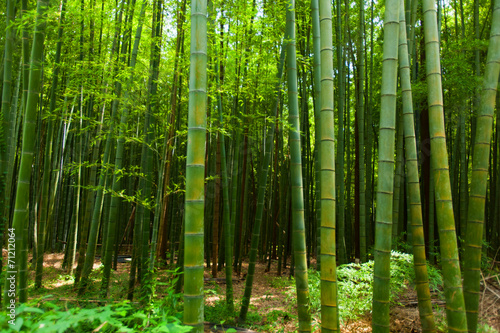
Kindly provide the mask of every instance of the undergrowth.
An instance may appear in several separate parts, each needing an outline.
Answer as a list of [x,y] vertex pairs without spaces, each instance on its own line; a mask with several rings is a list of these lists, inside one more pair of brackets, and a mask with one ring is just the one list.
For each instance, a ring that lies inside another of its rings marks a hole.
[[19,306],[16,310],[16,317],[14,325],[8,323],[9,318],[5,312],[0,315],[0,332],[14,332],[58,333],[103,332],[135,332],[139,331],[146,332],[189,332],[191,328],[182,325],[178,315],[162,305],[161,301],[155,302],[151,309],[141,309],[127,301],[99,307],[82,308],[78,307],[67,308],[48,301],[37,300]]
[[[145,306],[141,307],[134,303],[123,301],[103,306],[91,303],[82,308],[77,303],[53,301],[54,296],[46,295],[19,306],[16,310],[16,317],[14,325],[9,324],[10,319],[6,311],[0,312],[0,332],[71,332],[79,333],[96,331],[103,332],[188,332],[192,328],[181,325],[183,306],[182,295],[175,292],[174,287],[179,276],[177,271],[169,271],[167,275],[156,279],[151,289],[157,291],[161,296],[152,295],[152,300]],[[337,267],[339,316],[342,324],[358,319],[371,311],[373,287],[373,260],[362,264],[351,263]],[[254,304],[250,306],[245,327],[263,331],[279,332],[289,320],[297,320],[296,306],[295,280],[276,276],[268,281],[271,287],[282,291],[290,307],[283,310],[273,309],[265,313],[260,313]],[[391,260],[390,301],[392,306],[400,305],[399,299],[406,289],[415,287],[415,276],[412,255],[391,251]],[[238,326],[236,319],[238,313],[228,311],[224,300],[220,300],[211,305],[205,305],[205,321],[224,325],[228,333],[227,325]],[[320,273],[310,268],[309,273],[310,307],[312,316],[318,318],[321,306]],[[442,275],[435,267],[427,265],[430,289],[442,299]],[[437,325],[441,331],[446,331],[446,322],[443,309],[436,307]],[[205,290],[206,294],[220,294],[219,286],[215,282],[213,287]],[[496,331],[482,322],[478,331],[491,333]],[[89,288],[88,296],[98,292],[97,287]],[[71,284],[61,286],[66,293],[71,289]],[[64,280],[68,277],[58,275],[56,281]],[[124,288],[119,282],[117,288]],[[45,294],[51,290],[44,289]],[[124,277],[116,277],[121,281]]]
[[[373,273],[374,261],[369,261],[362,264],[351,263],[337,267],[338,294],[339,314],[341,323],[345,323],[348,320],[354,320],[362,316],[371,310],[372,304],[373,282]],[[398,305],[399,295],[408,287],[414,287],[415,276],[413,266],[413,255],[392,251],[391,254],[391,276],[390,285],[391,291],[390,300],[392,305]],[[309,271],[309,288],[312,313],[319,313],[321,305],[320,273],[311,269]],[[436,292],[441,293],[439,288],[442,284],[442,278],[440,272],[432,266],[428,265],[429,281],[431,292]],[[294,289],[291,294],[291,298],[295,293]]]
[[[362,264],[351,263],[337,267],[339,316],[341,323],[358,319],[371,311],[372,305],[373,281],[373,275],[374,261],[369,261]],[[280,290],[285,294],[289,307],[285,310],[274,310],[265,314],[259,314],[254,307],[250,309],[245,327],[249,327],[261,331],[277,332],[287,320],[296,320],[296,301],[295,280],[281,277],[268,278],[269,285],[273,288]],[[390,301],[393,306],[399,305],[400,296],[406,289],[415,287],[415,276],[413,264],[413,255],[391,251],[391,275],[390,286],[391,290]],[[224,300],[219,300],[213,305],[205,307],[205,320],[211,322],[220,322],[221,317],[225,319],[221,324],[235,325],[236,312],[229,314]],[[320,273],[310,268],[308,272],[311,314],[315,317],[319,317],[321,305]],[[441,289],[442,283],[441,273],[433,266],[427,265],[431,293],[437,293],[439,298],[443,298]],[[317,322],[313,320],[313,326],[317,326]],[[213,293],[217,290],[209,290]]]
[[[176,281],[180,275],[175,271],[167,271],[169,283],[156,282],[155,287],[161,291],[161,297],[156,297],[153,293],[151,299],[132,303],[126,300],[102,306],[97,303],[89,303],[83,298],[76,302],[62,301],[52,295],[45,295],[18,306],[15,311],[15,316],[11,316],[5,311],[0,312],[0,333],[7,332],[63,333],[112,332],[175,332],[181,333],[191,331],[191,327],[183,326],[181,322],[183,308],[181,300],[182,296],[174,291]],[[124,288],[126,276],[118,276],[119,283],[116,283],[116,288]],[[71,285],[65,285],[61,287],[68,292],[73,289]],[[90,286],[87,296],[93,295],[95,286]],[[58,276],[62,280],[65,276]],[[83,303],[84,307],[79,306]]]

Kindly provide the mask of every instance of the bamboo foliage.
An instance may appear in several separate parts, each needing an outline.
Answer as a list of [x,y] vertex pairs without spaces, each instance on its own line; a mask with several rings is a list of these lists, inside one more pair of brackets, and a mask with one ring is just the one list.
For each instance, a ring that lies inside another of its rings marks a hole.
[[394,147],[396,120],[397,63],[398,59],[399,15],[399,0],[386,0],[385,5],[384,32],[381,98],[381,108],[379,136],[378,180],[375,228],[374,269],[373,302],[372,328],[374,333],[389,332],[390,261],[392,234],[392,213],[394,182]]
[[435,184],[435,202],[439,232],[442,265],[448,326],[449,332],[463,332],[467,330],[464,300],[459,262],[458,251],[450,183],[448,159],[444,121],[439,42],[439,36],[437,22],[437,13],[434,0],[423,0],[424,28],[426,59],[426,70],[428,89],[429,127],[431,142],[431,165]]
[[188,139],[187,148],[186,179],[185,210],[185,235],[184,239],[185,245],[184,270],[184,323],[193,327],[193,332],[203,332],[203,321],[204,317],[203,304],[203,274],[204,262],[203,258],[204,248],[204,183],[205,161],[207,88],[207,4],[206,0],[194,0],[191,4],[191,55],[189,85]]
[[464,293],[468,328],[468,332],[477,332],[479,300],[480,296],[481,266],[482,246],[488,173],[493,120],[497,94],[498,81],[500,72],[500,0],[495,0],[493,8],[492,23],[482,91],[478,116],[477,117],[472,168],[471,187],[469,203],[464,262]]

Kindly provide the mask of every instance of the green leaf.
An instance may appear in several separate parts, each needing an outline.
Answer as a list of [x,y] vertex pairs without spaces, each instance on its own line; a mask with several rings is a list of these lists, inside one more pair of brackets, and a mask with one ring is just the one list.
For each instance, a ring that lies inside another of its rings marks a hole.
[[11,326],[14,331],[19,332],[21,329],[24,322],[24,319],[21,317],[17,317],[14,323],[15,324]]
[[24,308],[19,308],[18,314],[28,312],[33,312],[42,314],[45,313],[42,309],[34,307],[22,307]]

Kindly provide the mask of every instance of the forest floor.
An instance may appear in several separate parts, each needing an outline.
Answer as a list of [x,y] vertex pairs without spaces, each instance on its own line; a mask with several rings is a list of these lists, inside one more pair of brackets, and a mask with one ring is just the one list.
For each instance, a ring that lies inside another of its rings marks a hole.
[[[267,270],[267,264],[257,263],[250,308],[248,316],[249,321],[253,321],[251,327],[255,327],[253,332],[295,332],[297,328],[297,307],[296,300],[293,296],[294,288],[281,281],[289,278],[289,269],[283,270],[281,278],[277,274],[276,262],[272,262],[270,271]],[[391,307],[391,319],[390,332],[413,333],[422,332],[417,304],[417,294],[414,288],[407,287],[398,299],[399,305]],[[480,322],[486,324],[500,333],[500,275],[486,277],[486,289],[483,283],[480,303]],[[210,279],[211,287],[205,284],[205,289],[214,290],[213,295],[208,294],[205,300],[206,304],[217,306],[217,301],[225,301],[225,285],[224,272],[218,272],[218,278],[213,282],[211,271],[205,270],[205,280]],[[371,325],[371,313],[367,313],[354,320],[349,320],[341,325],[341,332],[348,333],[372,332]],[[445,300],[438,299],[437,295],[433,295],[433,305],[439,332],[445,332]],[[235,300],[242,300],[245,285],[245,278],[238,278],[235,274],[233,284]],[[314,332],[320,332],[319,313],[312,313]],[[223,332],[222,328],[209,330],[207,324],[204,332]],[[246,273],[248,264],[244,261],[242,271]]]
[[[289,270],[284,270],[281,277],[277,276],[276,262],[272,262],[271,269],[267,272],[267,264],[257,263],[251,302],[247,318],[248,324],[245,329],[236,329],[236,331],[257,332],[295,332],[297,327],[296,302],[293,285],[289,280]],[[50,295],[50,300],[84,307],[86,302],[92,302],[93,295],[97,299],[100,284],[96,277],[93,286],[86,295],[86,301],[78,297],[74,285],[74,280],[62,267],[63,254],[46,254],[44,258],[44,273],[43,288],[35,291],[31,282],[29,290],[29,298],[34,299]],[[205,269],[205,313],[206,317],[205,332],[224,332],[235,324],[224,308],[226,284],[223,271],[219,271],[214,279],[210,269]],[[391,307],[391,332],[422,332],[417,305],[417,297],[414,288],[406,288],[398,299],[399,305]],[[483,277],[480,305],[480,322],[500,332],[500,274]],[[130,262],[118,263],[118,270],[112,272],[109,300],[126,300]],[[371,332],[371,314],[367,313],[354,320],[350,320],[341,325],[341,331],[347,333]],[[235,306],[238,311],[245,286],[245,279],[243,275],[240,277],[235,274],[233,280]],[[440,333],[444,331],[444,301],[433,295],[433,304]],[[158,281],[169,281],[170,270],[159,270]],[[314,331],[319,333],[319,313],[312,313]],[[30,281],[34,280],[34,265],[30,264]],[[162,298],[162,287],[157,287],[157,297]],[[242,271],[246,273],[248,263],[244,261]],[[97,259],[93,268],[98,268],[101,262]],[[485,332],[496,332],[492,330]]]

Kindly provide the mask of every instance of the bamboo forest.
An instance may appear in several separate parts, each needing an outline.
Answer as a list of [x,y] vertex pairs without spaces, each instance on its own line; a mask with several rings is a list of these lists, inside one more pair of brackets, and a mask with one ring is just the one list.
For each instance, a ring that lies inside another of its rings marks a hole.
[[500,97],[497,93],[500,69],[500,0],[21,0],[4,0],[0,2],[0,228],[0,332],[427,332],[500,332]]

